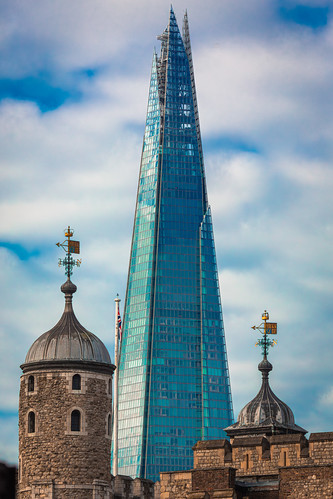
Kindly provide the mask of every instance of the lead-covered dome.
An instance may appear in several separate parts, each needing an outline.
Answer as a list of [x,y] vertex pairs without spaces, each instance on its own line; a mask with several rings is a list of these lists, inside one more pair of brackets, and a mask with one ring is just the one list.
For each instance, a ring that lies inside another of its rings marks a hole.
[[272,369],[272,364],[265,358],[259,363],[258,368],[262,373],[262,385],[256,397],[252,400],[240,411],[237,422],[225,429],[228,436],[263,434],[267,435],[293,433],[307,433],[307,431],[295,424],[294,416],[292,411],[287,404],[280,400],[274,393],[270,387],[269,382],[269,373]]
[[105,346],[101,340],[82,326],[77,319],[74,313],[72,305],[72,296],[77,288],[69,279],[61,286],[61,290],[65,295],[65,308],[62,316],[59,321],[53,328],[42,335],[32,344],[26,356],[24,365],[35,363],[53,361],[83,361],[94,362],[102,364],[111,364],[110,356]]

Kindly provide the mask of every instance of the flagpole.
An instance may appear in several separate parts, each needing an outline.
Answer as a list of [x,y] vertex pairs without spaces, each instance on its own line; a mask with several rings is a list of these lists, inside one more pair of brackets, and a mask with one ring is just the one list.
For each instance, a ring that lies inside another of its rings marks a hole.
[[118,359],[119,328],[118,316],[119,318],[119,304],[120,300],[118,294],[115,300],[115,364],[116,368],[115,371],[114,394],[114,401],[113,408],[114,406],[113,425],[113,434],[114,438],[113,447],[113,474],[114,476],[118,475]]

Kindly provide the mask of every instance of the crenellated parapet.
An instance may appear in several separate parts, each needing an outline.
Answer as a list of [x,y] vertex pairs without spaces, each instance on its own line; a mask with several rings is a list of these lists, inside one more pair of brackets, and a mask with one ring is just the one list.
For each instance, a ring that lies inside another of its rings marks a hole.
[[[234,437],[230,443],[227,439],[208,441],[199,441],[194,447],[194,469],[188,471],[168,473],[161,473],[161,499],[191,498],[236,497],[244,497],[246,493],[251,492],[251,497],[264,497],[268,499],[274,499],[292,496],[290,490],[303,490],[302,495],[296,497],[330,497],[333,492],[332,474],[333,470],[333,432],[312,433],[308,440],[302,433],[292,434],[264,436],[260,435]],[[237,496],[232,495],[237,492]]]

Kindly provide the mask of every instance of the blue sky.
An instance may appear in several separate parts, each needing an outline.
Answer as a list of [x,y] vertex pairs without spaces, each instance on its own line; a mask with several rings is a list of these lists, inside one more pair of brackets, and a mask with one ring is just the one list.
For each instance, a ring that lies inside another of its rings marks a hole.
[[[278,324],[278,344],[269,356],[274,366],[270,382],[277,395],[293,408],[297,423],[311,432],[332,430],[333,411],[332,282],[333,102],[333,4],[327,1],[237,0],[206,0],[204,7],[199,0],[175,0],[173,5],[179,23],[188,8],[209,198],[212,207],[235,415],[259,391],[260,379],[257,367],[261,354],[254,346],[257,336],[250,327],[259,323],[264,308]],[[0,241],[2,307],[0,354],[1,358],[0,395],[0,458],[14,464],[17,459],[17,413],[20,366],[32,341],[58,321],[64,306],[59,288],[65,277],[56,260],[63,255],[54,243],[63,240],[63,229],[70,223],[81,243],[83,264],[72,279],[79,286],[73,305],[81,323],[100,337],[113,352],[113,301],[117,292],[124,298],[138,173],[153,49],[168,20],[169,2],[162,0],[123,1],[105,0],[2,0],[0,8],[0,154],[1,196]]]

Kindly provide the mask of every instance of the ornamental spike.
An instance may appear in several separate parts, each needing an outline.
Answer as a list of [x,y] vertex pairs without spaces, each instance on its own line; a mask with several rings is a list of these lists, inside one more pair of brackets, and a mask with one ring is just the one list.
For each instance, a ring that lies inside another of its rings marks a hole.
[[80,267],[81,263],[82,263],[82,259],[73,260],[72,254],[80,254],[80,241],[75,241],[71,239],[74,234],[74,230],[69,227],[64,231],[67,239],[62,243],[59,242],[55,244],[66,252],[66,257],[63,259],[59,258],[58,262],[58,266],[61,267],[61,266],[65,267],[65,276],[66,274],[69,280],[73,272],[73,267],[75,266]]
[[267,335],[277,334],[277,323],[269,322],[268,323],[269,315],[266,309],[262,315],[263,322],[258,326],[252,326],[252,330],[257,330],[264,336],[256,342],[255,346],[261,346],[264,359],[267,359],[269,348],[277,344],[277,341],[269,339]]

